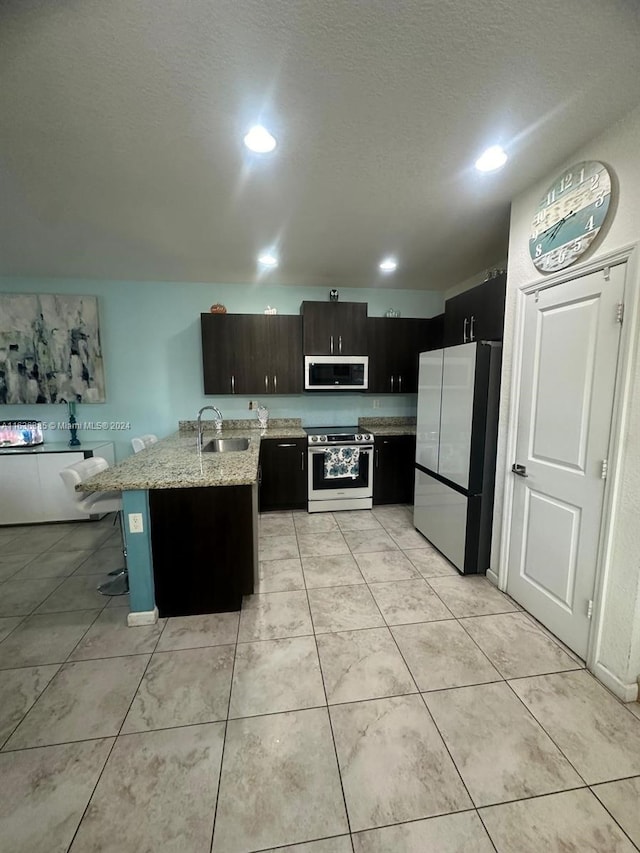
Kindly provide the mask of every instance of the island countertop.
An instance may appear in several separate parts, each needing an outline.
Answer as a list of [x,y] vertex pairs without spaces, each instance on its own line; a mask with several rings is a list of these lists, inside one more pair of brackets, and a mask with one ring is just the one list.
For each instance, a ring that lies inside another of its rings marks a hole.
[[270,427],[265,430],[253,428],[224,428],[220,433],[206,427],[203,441],[204,445],[213,438],[230,438],[245,437],[249,439],[249,446],[246,451],[224,452],[197,452],[195,432],[183,431],[177,432],[80,484],[77,488],[81,491],[118,491],[250,485],[257,481],[260,439],[306,438],[306,432],[300,427]]

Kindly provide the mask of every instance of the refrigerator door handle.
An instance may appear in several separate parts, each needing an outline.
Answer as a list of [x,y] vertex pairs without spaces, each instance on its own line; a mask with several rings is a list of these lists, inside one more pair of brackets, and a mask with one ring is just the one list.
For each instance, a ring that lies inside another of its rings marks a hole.
[[515,474],[521,477],[526,477],[530,476],[526,472],[526,467],[520,464],[514,463],[511,470]]
[[463,332],[463,343],[467,343],[468,341],[467,332],[468,318],[464,317]]

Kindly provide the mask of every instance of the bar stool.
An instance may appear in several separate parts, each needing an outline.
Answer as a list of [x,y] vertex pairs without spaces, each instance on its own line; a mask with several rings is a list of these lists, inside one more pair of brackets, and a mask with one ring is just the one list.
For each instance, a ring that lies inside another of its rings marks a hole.
[[96,456],[71,465],[61,471],[60,475],[77,509],[89,515],[101,513],[117,512],[125,561],[125,566],[110,573],[113,578],[102,583],[96,588],[101,594],[113,596],[123,595],[129,592],[128,575],[126,564],[126,548],[124,542],[122,523],[122,496],[120,491],[98,492],[81,492],[76,490],[76,486],[108,468],[109,464],[104,458]]
[[139,437],[135,437],[131,439],[131,442],[134,452],[137,453],[145,449],[158,441],[158,437],[153,434],[146,434]]

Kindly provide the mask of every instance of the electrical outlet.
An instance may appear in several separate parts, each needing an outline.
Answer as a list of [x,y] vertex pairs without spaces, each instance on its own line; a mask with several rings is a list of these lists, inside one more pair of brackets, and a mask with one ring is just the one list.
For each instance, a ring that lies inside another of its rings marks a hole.
[[142,513],[128,513],[129,533],[144,533],[143,521],[143,517]]
[[380,407],[380,400],[378,399],[373,399],[373,408],[375,409],[379,409]]
[[249,401],[248,405],[248,409],[250,410],[254,410],[258,408],[260,402],[256,401]]

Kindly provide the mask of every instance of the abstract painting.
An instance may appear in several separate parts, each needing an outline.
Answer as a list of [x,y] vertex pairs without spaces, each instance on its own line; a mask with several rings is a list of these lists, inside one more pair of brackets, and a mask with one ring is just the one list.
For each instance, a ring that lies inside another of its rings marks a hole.
[[92,296],[41,294],[0,294],[0,404],[66,403],[72,401],[80,403],[99,403],[105,401],[104,369],[100,342],[97,298]]

